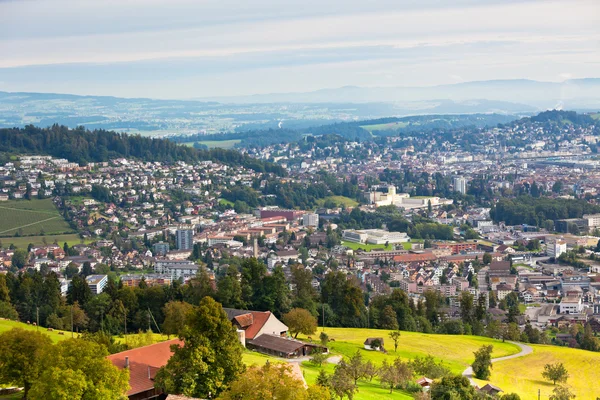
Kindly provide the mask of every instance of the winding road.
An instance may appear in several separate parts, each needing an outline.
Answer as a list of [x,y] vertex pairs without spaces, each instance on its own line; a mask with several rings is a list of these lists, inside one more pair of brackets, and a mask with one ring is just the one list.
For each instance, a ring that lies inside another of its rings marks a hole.
[[[532,353],[533,353],[533,349],[529,346],[525,344],[517,342],[509,341],[508,342],[516,345],[520,347],[521,351],[518,353],[511,355],[492,359],[491,362],[493,363],[521,357],[523,357]],[[470,366],[461,374],[466,377],[470,380],[471,384],[476,385],[475,381],[472,379],[473,375],[473,370],[471,366]]]

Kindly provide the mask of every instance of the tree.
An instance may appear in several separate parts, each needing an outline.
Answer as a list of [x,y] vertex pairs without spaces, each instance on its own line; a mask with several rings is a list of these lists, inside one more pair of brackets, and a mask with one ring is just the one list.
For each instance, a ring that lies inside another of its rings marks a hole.
[[20,269],[24,267],[27,263],[28,262],[29,254],[27,250],[25,249],[16,249],[11,259],[11,265],[15,268]]
[[398,347],[399,341],[401,335],[400,331],[396,331],[398,330],[394,331],[389,333],[389,337],[393,340],[394,344],[394,351],[396,352]]
[[310,362],[315,365],[320,367],[323,363],[327,361],[328,357],[328,354],[317,351],[318,352],[313,353]]
[[408,380],[412,377],[413,371],[408,363],[402,362],[400,358],[396,358],[392,364],[388,364],[386,359],[383,363],[379,373],[380,380],[384,386],[389,388],[391,394],[394,388],[400,385],[405,385]]
[[455,399],[466,400],[472,400],[476,398],[476,393],[475,389],[471,384],[468,378],[463,376],[447,376],[438,381],[434,381],[431,387],[430,392],[432,400],[451,400]]
[[304,309],[300,308],[294,308],[289,312],[283,315],[283,322],[289,327],[290,334],[294,335],[294,338],[297,338],[298,334],[301,333],[305,335],[311,335],[315,333],[317,329],[317,319],[308,311]]
[[500,400],[521,400],[520,396],[518,394],[514,393],[507,393],[509,394],[505,394],[500,397]]
[[358,350],[353,356],[349,358],[347,362],[343,360],[338,364],[341,368],[345,370],[346,374],[351,377],[356,387],[358,380],[363,378],[365,375],[365,370],[364,363],[362,358],[362,354]]
[[450,370],[441,363],[437,363],[432,355],[426,355],[428,356],[414,358],[411,362],[411,367],[417,375],[421,376],[425,376],[433,379],[437,379],[446,376],[450,375]]
[[327,346],[327,345],[329,341],[329,337],[326,332],[321,332],[320,336],[319,334],[319,339],[321,343],[323,346]]
[[347,369],[343,366],[343,360],[340,364],[336,365],[335,370],[330,382],[331,388],[334,394],[338,396],[341,399],[346,396],[351,400],[353,399],[354,394],[357,389],[352,377],[348,374]]
[[187,314],[192,310],[193,306],[187,302],[170,301],[163,307],[165,319],[162,326],[163,328],[163,333],[170,335],[178,335],[184,331]]
[[79,269],[77,265],[73,263],[69,263],[65,269],[64,272],[66,278],[69,279],[73,278],[73,277],[79,273]]
[[228,307],[241,309],[245,309],[245,303],[242,298],[242,287],[239,280],[239,272],[236,266],[232,265],[228,265],[225,276],[218,280],[217,285],[217,291],[216,298],[222,303],[224,307]]
[[397,315],[395,311],[391,305],[386,305],[382,311],[379,322],[381,329],[387,329],[398,330],[398,324]]
[[191,397],[207,398],[218,395],[245,370],[242,360],[243,348],[238,339],[236,331],[229,320],[221,305],[208,296],[201,300],[199,305],[190,312],[184,329],[180,336],[184,342],[183,346],[175,345],[171,347],[173,354],[166,366],[160,369],[155,378],[156,386],[162,388],[167,393],[176,393]]
[[492,367],[491,355],[493,350],[493,345],[485,345],[474,352],[475,360],[472,365],[473,371],[476,378],[484,380],[488,379],[490,375],[490,370]]
[[303,382],[296,378],[292,373],[292,367],[288,364],[267,363],[261,367],[255,367],[250,368],[244,373],[238,376],[231,384],[228,390],[224,392],[217,398],[221,400],[239,400],[237,399],[252,400],[274,399],[283,400],[304,400],[308,399],[308,392],[304,387]]
[[76,302],[83,306],[89,301],[92,295],[91,290],[88,285],[86,279],[79,275],[75,275],[72,280],[67,292],[67,304],[73,304]]
[[0,274],[0,302],[10,302],[10,298],[9,291],[6,280],[6,276],[4,274]]
[[[116,368],[106,357],[109,353],[104,346],[97,343],[79,339],[67,339],[52,347],[47,353],[42,361],[43,371],[32,387],[31,392],[31,398],[40,400],[49,398],[64,399],[78,398],[99,400],[104,399],[123,399],[129,387],[129,370]],[[78,383],[68,387],[62,381],[65,377],[69,383],[76,377]]]
[[486,252],[485,252],[482,259],[484,265],[487,265],[491,263],[492,261],[492,255],[490,253]]
[[369,359],[364,365],[364,373],[365,377],[369,379],[370,383],[374,377],[378,375],[378,369]]
[[542,377],[553,382],[554,386],[558,382],[563,383],[561,382],[566,382],[569,377],[568,371],[562,363],[556,363],[554,364],[546,364],[542,373]]
[[549,398],[551,400],[570,400],[576,398],[575,394],[571,392],[569,388],[565,386],[558,386],[554,388],[553,393]]
[[35,331],[28,331],[18,328],[14,328],[11,330],[0,334],[0,382],[9,383],[20,386],[24,388],[24,398],[28,398],[28,393],[42,371],[41,362],[45,353],[52,345],[50,338],[46,335]]
[[3,318],[11,320],[18,320],[19,318],[18,312],[16,310],[9,302],[5,301],[0,301],[0,318]]

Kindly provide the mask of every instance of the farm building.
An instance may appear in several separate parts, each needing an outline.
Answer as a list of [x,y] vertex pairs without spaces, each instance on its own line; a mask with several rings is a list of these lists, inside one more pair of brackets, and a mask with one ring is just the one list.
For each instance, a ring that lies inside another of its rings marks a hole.
[[364,348],[367,350],[373,350],[378,351],[383,347],[384,343],[384,342],[383,338],[377,337],[379,338],[367,338],[364,343]]
[[284,358],[294,358],[307,356],[316,352],[325,353],[329,350],[327,348],[316,344],[308,343],[293,339],[270,334],[263,334],[256,338],[247,342],[247,347],[262,353]]

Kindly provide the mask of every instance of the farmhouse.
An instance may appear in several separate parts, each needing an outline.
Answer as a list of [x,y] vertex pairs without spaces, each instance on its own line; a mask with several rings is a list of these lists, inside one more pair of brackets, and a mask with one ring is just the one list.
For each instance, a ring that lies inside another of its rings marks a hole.
[[172,345],[177,345],[181,346],[183,343],[179,338],[114,354],[107,356],[107,359],[111,361],[113,365],[120,369],[127,368],[130,374],[129,382],[130,388],[127,393],[129,400],[138,400],[157,399],[164,395],[161,390],[154,387],[154,379],[158,370],[167,363],[173,354],[170,347]]
[[367,350],[374,350],[378,351],[379,350],[383,347],[384,343],[384,342],[383,338],[379,337],[377,338],[367,338],[364,343],[364,348]]
[[303,357],[318,352],[325,353],[329,350],[327,348],[316,344],[307,343],[290,338],[269,334],[263,334],[255,339],[247,342],[247,347],[258,351],[262,353],[284,358],[290,358]]

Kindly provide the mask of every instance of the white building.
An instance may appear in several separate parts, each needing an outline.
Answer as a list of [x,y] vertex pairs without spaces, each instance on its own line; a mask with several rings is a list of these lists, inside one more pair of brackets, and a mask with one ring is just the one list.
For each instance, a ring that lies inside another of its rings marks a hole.
[[194,231],[192,227],[181,227],[176,230],[176,244],[178,250],[189,250],[193,248],[193,237]]
[[156,273],[170,275],[173,279],[177,279],[186,276],[194,276],[197,274],[199,267],[198,265],[186,260],[163,260],[155,262],[154,270]]
[[600,227],[600,214],[587,214],[583,215],[583,220],[586,220],[587,225],[590,230],[592,230],[598,227]]
[[342,236],[343,240],[359,243],[374,244],[383,244],[387,243],[391,244],[409,242],[410,238],[405,232],[391,232],[380,229],[369,229],[367,230],[344,230]]
[[303,217],[303,225],[306,226],[314,227],[318,227],[319,223],[319,218],[318,214],[310,213],[308,214],[304,214]]
[[108,278],[107,275],[91,275],[86,277],[86,281],[92,293],[96,295],[102,293],[108,282]]
[[466,194],[467,188],[467,182],[465,178],[461,177],[455,177],[454,180],[454,190],[462,194]]
[[562,254],[567,252],[567,244],[565,240],[560,239],[556,239],[552,240],[552,239],[547,242],[546,252],[549,257],[557,258]]
[[582,298],[573,296],[569,296],[562,299],[560,305],[560,313],[569,314],[575,314],[580,313],[583,309]]

